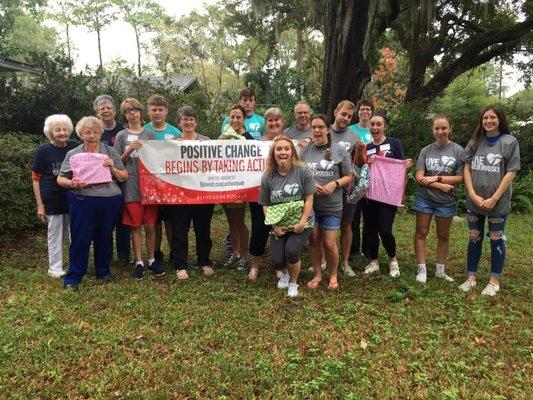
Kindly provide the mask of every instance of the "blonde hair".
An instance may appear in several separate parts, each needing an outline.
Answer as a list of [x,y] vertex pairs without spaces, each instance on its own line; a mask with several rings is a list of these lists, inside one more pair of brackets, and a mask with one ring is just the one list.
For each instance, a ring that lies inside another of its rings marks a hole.
[[49,116],[45,120],[43,130],[44,135],[51,141],[53,140],[53,136],[51,136],[52,131],[55,124],[62,123],[66,124],[69,132],[69,137],[73,130],[73,124],[71,120],[67,115],[63,114],[54,114]]
[[343,101],[339,102],[335,110],[336,111],[337,111],[344,107],[348,108],[354,112],[356,111],[356,107],[353,102],[352,102],[348,100],[341,100]]
[[277,107],[272,107],[265,111],[265,119],[267,119],[270,117],[280,117],[284,122],[284,117],[283,113],[281,109]]
[[291,164],[290,168],[304,165],[300,158],[292,141],[292,140],[282,135],[277,135],[273,140],[273,142],[270,148],[267,163],[266,171],[271,178],[277,170],[277,163],[275,159],[274,152],[276,143],[282,141],[286,141],[290,144],[291,150]]

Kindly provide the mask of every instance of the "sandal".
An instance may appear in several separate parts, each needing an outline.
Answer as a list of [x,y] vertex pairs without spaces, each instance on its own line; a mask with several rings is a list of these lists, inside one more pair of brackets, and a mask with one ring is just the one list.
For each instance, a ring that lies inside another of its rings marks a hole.
[[259,272],[259,268],[255,267],[251,267],[250,272],[249,270],[248,278],[250,282],[256,282]]
[[328,286],[327,285],[328,290],[334,290],[338,288],[339,286],[338,281],[336,280],[330,280]]
[[202,266],[201,269],[204,276],[209,276],[213,275],[214,271],[212,267],[210,266]]
[[184,280],[189,278],[189,276],[186,269],[180,269],[182,270],[178,270],[176,274],[177,278],[181,280]]
[[313,279],[307,283],[307,286],[311,289],[317,289],[321,282],[321,278],[320,280],[314,279]]

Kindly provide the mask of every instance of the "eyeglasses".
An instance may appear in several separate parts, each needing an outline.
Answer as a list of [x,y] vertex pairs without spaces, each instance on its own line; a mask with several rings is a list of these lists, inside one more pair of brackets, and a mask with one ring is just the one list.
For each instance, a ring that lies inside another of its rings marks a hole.
[[95,135],[101,135],[102,132],[100,130],[96,130],[88,128],[82,131],[82,135],[88,135],[86,136]]
[[125,108],[124,113],[127,114],[131,115],[137,113],[135,112],[139,112],[142,110],[139,108],[129,108],[131,109],[126,109]]

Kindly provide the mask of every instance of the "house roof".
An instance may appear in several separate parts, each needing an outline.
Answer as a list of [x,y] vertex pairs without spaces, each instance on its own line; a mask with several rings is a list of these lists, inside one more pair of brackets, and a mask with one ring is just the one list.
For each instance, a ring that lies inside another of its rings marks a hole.
[[2,57],[0,57],[0,72],[23,72],[38,73],[42,73],[43,69],[26,63]]
[[178,87],[181,91],[185,91],[192,86],[197,82],[197,77],[194,75],[172,75],[167,77],[157,76],[141,76],[140,79],[148,80],[151,83],[156,83]]

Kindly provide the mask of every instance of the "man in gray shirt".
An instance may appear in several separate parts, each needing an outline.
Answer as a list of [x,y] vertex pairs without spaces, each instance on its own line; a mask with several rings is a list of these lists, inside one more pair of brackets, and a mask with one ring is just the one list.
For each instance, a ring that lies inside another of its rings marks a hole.
[[299,141],[308,139],[310,134],[310,118],[311,110],[309,104],[304,100],[303,100],[296,103],[294,110],[295,124],[291,126],[284,130],[283,135],[291,139]]
[[[335,120],[330,129],[331,138],[332,142],[338,144],[345,149],[351,161],[351,154],[356,142],[359,138],[357,134],[352,130],[348,128],[350,124],[356,109],[355,105],[349,100],[344,100],[339,103],[334,111]],[[345,196],[343,196],[343,211],[341,221],[341,251],[342,255],[341,264],[341,269],[347,276],[356,276],[349,264],[349,255],[353,238],[353,234],[351,225],[356,211],[356,204],[350,204],[345,201]]]

